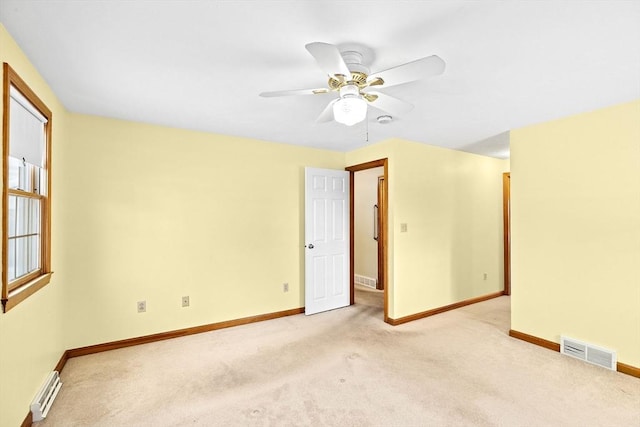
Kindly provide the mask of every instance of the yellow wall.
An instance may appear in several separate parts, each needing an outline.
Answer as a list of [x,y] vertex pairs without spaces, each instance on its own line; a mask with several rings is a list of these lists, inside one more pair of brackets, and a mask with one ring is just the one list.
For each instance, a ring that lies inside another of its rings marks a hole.
[[563,334],[618,351],[618,361],[640,367],[640,100],[617,106],[511,131],[512,264],[512,329],[556,342]]
[[[295,308],[304,306],[303,281],[304,166],[344,169],[344,154],[340,153],[74,114],[71,118],[71,136],[58,182],[63,188],[57,196],[58,203],[74,207],[56,224],[65,230],[65,270],[60,275],[68,285],[66,297],[73,308],[66,319],[66,346],[70,348]],[[141,315],[135,311],[138,300],[147,300],[147,312]],[[190,308],[181,308],[181,296],[190,296]],[[289,293],[284,293],[281,286],[289,282]]]
[[[347,164],[352,165],[382,158],[389,158],[389,280],[392,293],[389,309],[389,317],[396,319],[464,300],[497,292],[503,290],[502,225],[502,173],[508,171],[509,161],[507,161],[395,139],[370,146],[347,154]],[[400,232],[402,222],[407,224],[407,233]]]
[[[19,425],[27,414],[30,403],[47,374],[53,369],[65,350],[63,335],[63,327],[64,303],[63,299],[64,285],[54,273],[50,284],[6,313],[0,315],[0,426],[12,426]],[[56,174],[56,163],[60,160],[58,154],[65,144],[67,129],[67,114],[53,93],[0,23],[0,62],[7,62],[38,95],[53,113],[52,139],[54,148],[53,159],[53,198],[59,187],[55,184]],[[62,242],[60,230],[54,227],[52,238],[52,266],[55,273],[60,266],[57,252]],[[60,205],[53,201],[53,221],[60,217]],[[0,114],[3,107],[0,101]]]
[[[393,187],[395,250],[395,316],[398,318],[468,299],[503,290],[502,269],[502,173],[508,170],[508,161],[404,141],[397,141],[394,159],[394,172],[390,177]],[[400,232],[401,223],[407,224],[407,232]]]

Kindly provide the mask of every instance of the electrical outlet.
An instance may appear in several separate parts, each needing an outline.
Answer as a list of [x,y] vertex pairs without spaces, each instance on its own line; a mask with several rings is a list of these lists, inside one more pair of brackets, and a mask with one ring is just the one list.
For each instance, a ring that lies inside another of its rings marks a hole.
[[285,293],[289,291],[289,284],[287,283],[283,283],[283,292],[285,292]]
[[407,232],[407,224],[405,223],[401,223],[400,226],[400,231],[403,232]]
[[188,307],[190,305],[189,296],[183,296],[182,299],[182,307]]
[[483,280],[487,280],[488,276],[488,273],[484,273],[483,276]]
[[137,312],[140,313],[146,312],[146,301],[138,301],[137,304]]

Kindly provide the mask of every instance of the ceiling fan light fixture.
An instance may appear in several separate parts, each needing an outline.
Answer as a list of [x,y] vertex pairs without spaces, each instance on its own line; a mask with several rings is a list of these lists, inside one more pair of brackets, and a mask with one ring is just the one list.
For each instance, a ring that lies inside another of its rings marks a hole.
[[334,119],[338,122],[346,125],[351,126],[362,121],[366,118],[367,108],[367,102],[360,96],[358,87],[354,85],[346,85],[340,89],[340,99],[333,104]]
[[334,117],[337,122],[350,126],[351,126],[362,121],[366,118],[367,106],[366,102],[361,97],[355,96],[347,96],[337,101],[333,106]]

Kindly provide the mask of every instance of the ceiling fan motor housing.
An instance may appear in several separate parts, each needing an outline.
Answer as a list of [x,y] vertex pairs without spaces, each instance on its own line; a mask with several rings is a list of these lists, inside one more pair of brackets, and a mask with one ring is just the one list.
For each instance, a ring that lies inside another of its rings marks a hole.
[[365,86],[367,81],[367,74],[362,73],[354,71],[351,71],[351,80],[347,80],[342,76],[333,76],[329,78],[328,84],[331,90],[338,90],[347,85],[355,85],[361,88]]

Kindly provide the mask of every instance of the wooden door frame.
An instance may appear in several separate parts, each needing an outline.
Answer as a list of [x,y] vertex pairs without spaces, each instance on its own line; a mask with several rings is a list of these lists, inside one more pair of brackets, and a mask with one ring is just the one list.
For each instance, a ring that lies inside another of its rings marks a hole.
[[355,199],[354,195],[355,189],[355,174],[356,172],[379,167],[383,167],[383,179],[384,177],[383,191],[385,195],[382,206],[380,206],[380,220],[383,225],[380,230],[382,250],[382,264],[384,268],[382,275],[384,279],[383,301],[384,309],[384,321],[389,323],[388,310],[388,288],[388,214],[388,158],[376,160],[351,166],[345,168],[350,174],[350,303],[352,306],[355,302],[355,280],[354,275],[355,255],[354,251],[355,245]]
[[377,263],[378,283],[376,287],[379,290],[384,290],[386,286],[384,271],[386,270],[384,260],[384,250],[383,243],[384,239],[383,235],[385,231],[385,224],[383,221],[382,214],[385,210],[384,205],[386,197],[386,193],[384,189],[385,180],[384,176],[378,176],[377,195],[378,214],[376,219],[378,223],[374,224],[378,231],[377,238]]
[[503,295],[511,295],[511,267],[510,244],[511,240],[510,231],[510,172],[503,173],[503,241],[504,263],[504,286]]

